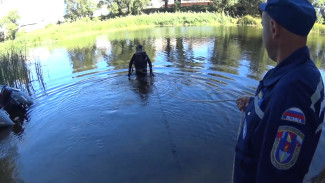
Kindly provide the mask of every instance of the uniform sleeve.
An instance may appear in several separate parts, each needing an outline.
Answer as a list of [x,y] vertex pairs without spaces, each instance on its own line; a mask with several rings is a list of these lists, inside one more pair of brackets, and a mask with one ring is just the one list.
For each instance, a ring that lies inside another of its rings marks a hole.
[[134,54],[131,59],[129,63],[129,68],[128,72],[130,73],[131,71],[132,65],[134,61],[135,55],[136,54]]
[[256,152],[261,152],[257,158],[257,173],[256,178],[257,182],[275,182],[279,183],[284,182],[302,182],[305,175],[307,173],[319,140],[320,133],[317,129],[322,122],[324,117],[322,107],[322,102],[324,98],[324,93],[322,81],[320,79],[320,83],[316,89],[306,90],[303,85],[294,86],[294,83],[290,84],[285,87],[275,90],[265,108],[263,116],[255,131],[253,143]]
[[150,73],[152,73],[152,64],[150,59],[148,55],[146,55],[146,59],[149,65],[150,69]]

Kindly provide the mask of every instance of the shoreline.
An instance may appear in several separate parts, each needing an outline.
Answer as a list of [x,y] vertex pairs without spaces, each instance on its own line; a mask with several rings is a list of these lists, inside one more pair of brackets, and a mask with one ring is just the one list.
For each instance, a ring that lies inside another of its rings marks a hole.
[[[224,13],[206,12],[197,13],[195,12],[178,12],[176,13],[160,13],[144,14],[135,16],[131,15],[130,16],[114,18],[101,21],[101,20],[95,18],[92,20],[85,18],[72,23],[54,24],[48,24],[45,28],[29,32],[19,31],[15,40],[10,40],[0,43],[0,53],[6,52],[6,50],[13,48],[19,50],[25,49],[31,47],[54,44],[61,41],[99,34],[123,31],[133,31],[143,29],[158,27],[168,27],[172,26],[176,27],[181,26],[223,26],[228,27],[245,26],[261,28],[262,29],[260,18],[255,18],[249,15],[238,18],[234,18]],[[316,22],[310,34],[316,34],[321,35],[325,34],[325,25],[317,24]]]

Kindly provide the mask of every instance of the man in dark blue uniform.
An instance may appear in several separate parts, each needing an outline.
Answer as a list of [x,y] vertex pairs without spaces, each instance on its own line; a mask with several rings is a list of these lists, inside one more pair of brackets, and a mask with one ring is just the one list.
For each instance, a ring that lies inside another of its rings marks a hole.
[[254,97],[242,97],[237,100],[237,107],[246,114],[241,124],[239,136],[236,144],[233,181],[236,182],[255,182],[266,183],[270,182],[279,183],[283,182],[288,183],[302,182],[306,173],[307,173],[320,137],[324,115],[325,100],[324,99],[324,85],[319,71],[314,64],[309,55],[309,50],[306,44],[308,35],[316,19],[316,13],[314,7],[306,0],[269,0],[265,3],[260,5],[260,10],[262,10],[263,40],[268,54],[271,59],[277,62],[277,66],[269,71],[260,82]]
[[150,70],[150,76],[154,76],[153,72],[152,71],[152,64],[148,56],[144,50],[142,49],[142,45],[138,45],[136,48],[136,52],[131,59],[129,63],[129,67],[128,76],[130,77],[132,73],[131,70],[132,70],[132,66],[134,63],[136,70],[136,75],[141,77],[142,76],[147,76],[147,63],[149,64]]

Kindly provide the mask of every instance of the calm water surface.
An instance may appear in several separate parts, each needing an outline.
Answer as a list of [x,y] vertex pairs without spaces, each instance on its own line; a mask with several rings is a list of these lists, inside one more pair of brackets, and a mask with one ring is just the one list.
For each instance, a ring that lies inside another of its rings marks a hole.
[[[268,69],[274,67],[274,63],[268,59],[261,38],[261,30],[254,28],[193,27],[145,29],[133,32],[121,32],[80,38],[59,43],[55,45],[36,48],[28,50],[28,62],[20,65],[16,73],[1,73],[0,81],[22,89],[30,94],[35,102],[29,112],[22,129],[0,129],[0,182],[52,183],[93,182],[128,182],[143,183],[147,182],[166,183],[231,182],[234,150],[241,113],[236,108],[234,100],[241,95],[253,95],[259,81]],[[138,79],[134,76],[128,79],[127,74],[128,63],[134,52],[136,44],[142,44],[153,62],[154,78]],[[312,57],[323,74],[325,41],[323,36],[310,37],[309,45]],[[325,164],[325,139],[323,134],[308,177],[315,175]]]

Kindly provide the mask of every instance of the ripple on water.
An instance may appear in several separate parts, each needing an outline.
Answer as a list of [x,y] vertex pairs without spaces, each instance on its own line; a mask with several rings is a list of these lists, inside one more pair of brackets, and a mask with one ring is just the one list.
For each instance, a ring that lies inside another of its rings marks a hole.
[[[49,164],[53,164],[48,172],[40,176],[38,180],[47,180],[59,176],[62,181],[66,180],[66,173],[77,176],[72,181],[80,180],[85,169],[81,168],[83,163],[102,169],[101,173],[97,174],[93,169],[89,170],[89,178],[97,176],[98,180],[105,180],[109,175],[117,180],[122,180],[124,176],[113,173],[123,171],[129,176],[136,172],[140,175],[139,169],[144,169],[149,173],[155,174],[169,170],[176,171],[177,167],[183,167],[181,176],[191,172],[193,167],[200,167],[205,166],[214,167],[210,162],[225,163],[227,158],[231,162],[233,147],[225,148],[224,152],[219,152],[219,148],[233,142],[232,133],[228,133],[224,128],[235,128],[236,124],[230,122],[234,116],[226,112],[220,115],[215,112],[221,110],[233,112],[234,103],[222,100],[234,100],[243,91],[237,91],[230,86],[237,82],[229,75],[213,71],[205,72],[188,72],[167,68],[161,69],[155,68],[156,77],[138,81],[134,75],[129,79],[125,74],[125,70],[116,71],[98,72],[76,78],[76,82],[51,88],[46,93],[37,98],[38,102],[31,112],[31,119],[28,130],[25,135],[25,141],[29,146],[21,146],[21,156],[19,157],[21,177],[25,177],[28,182],[33,182],[33,178],[29,176],[29,172],[41,171]],[[178,175],[171,173],[164,176],[177,181]],[[29,162],[34,162],[39,166],[28,171]],[[43,156],[36,156],[33,152],[40,152]],[[84,162],[78,162],[81,158]],[[104,160],[107,164],[101,164]],[[50,174],[53,170],[56,174]],[[166,180],[160,176],[160,180]],[[227,166],[227,170],[232,168]]]

